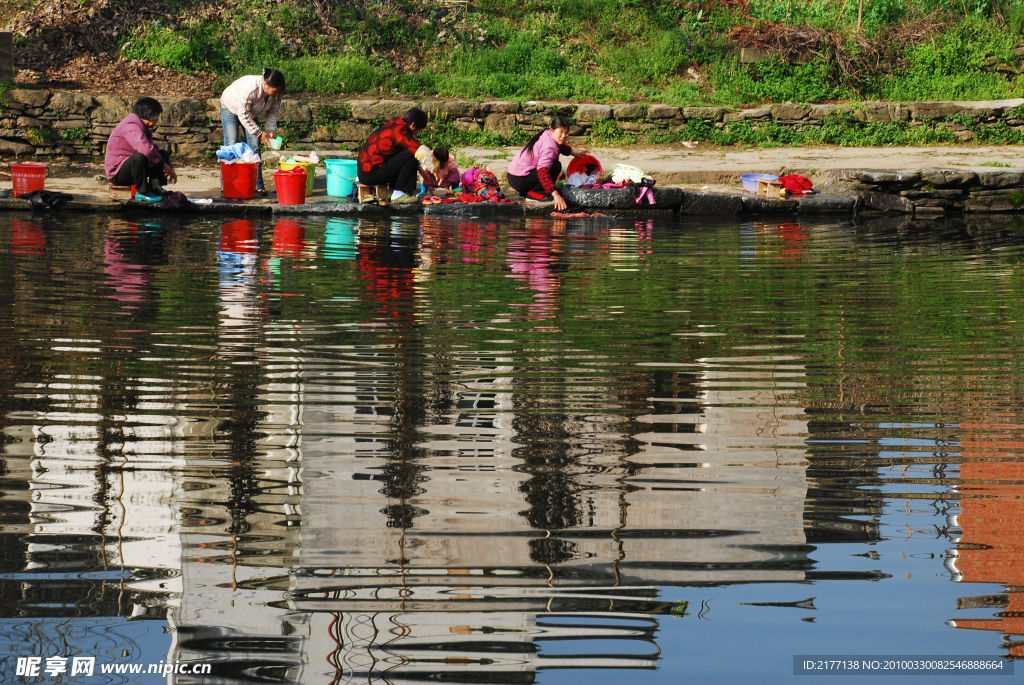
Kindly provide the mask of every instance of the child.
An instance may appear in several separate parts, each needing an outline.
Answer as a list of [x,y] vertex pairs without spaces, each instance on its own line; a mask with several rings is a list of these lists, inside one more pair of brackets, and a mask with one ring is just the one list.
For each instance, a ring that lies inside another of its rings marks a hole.
[[430,157],[423,161],[427,163],[421,163],[420,173],[422,182],[429,192],[433,194],[435,190],[440,189],[450,190],[460,184],[460,173],[454,158],[446,148],[434,148]]

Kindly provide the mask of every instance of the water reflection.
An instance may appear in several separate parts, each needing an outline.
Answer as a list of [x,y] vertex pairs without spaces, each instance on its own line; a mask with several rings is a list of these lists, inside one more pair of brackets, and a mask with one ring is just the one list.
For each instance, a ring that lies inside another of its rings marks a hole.
[[[686,641],[712,632],[710,612],[745,641],[768,606],[820,612],[825,636],[839,594],[872,599],[860,611],[904,600],[913,578],[944,578],[929,590],[957,619],[906,617],[879,633],[896,645],[909,634],[940,635],[935,650],[961,653],[970,638],[997,630],[1005,639],[970,641],[977,653],[1020,655],[1020,546],[1009,531],[1021,521],[1016,304],[1022,286],[1014,266],[1024,244],[1011,226],[948,226],[936,237],[912,223],[700,225],[628,220],[480,222],[440,217],[406,220],[195,220],[179,225],[95,217],[25,220],[0,217],[0,322],[0,512],[3,541],[0,614],[14,654],[103,653],[111,660],[206,660],[216,678],[174,674],[172,682],[441,680],[523,682],[578,668],[675,672],[690,658]],[[786,617],[773,613],[765,642],[795,653]],[[721,614],[729,588],[748,588],[738,623]],[[996,586],[968,596],[951,580]]]

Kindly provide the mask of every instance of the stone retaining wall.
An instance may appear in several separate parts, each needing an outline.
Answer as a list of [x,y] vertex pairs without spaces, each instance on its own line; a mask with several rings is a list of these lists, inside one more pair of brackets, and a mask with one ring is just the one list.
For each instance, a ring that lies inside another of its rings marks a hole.
[[[723,107],[683,107],[635,104],[606,105],[590,104],[445,101],[356,100],[327,104],[285,100],[280,123],[291,140],[293,149],[356,150],[378,122],[400,115],[413,106],[421,106],[435,117],[446,117],[456,129],[510,136],[517,130],[532,132],[547,126],[553,115],[568,116],[574,123],[571,135],[579,135],[604,122],[614,123],[619,129],[640,134],[675,132],[695,119],[725,130],[738,121],[748,121],[755,126],[771,123],[798,128],[819,127],[830,114],[843,111],[864,122],[908,122],[912,125],[938,120],[961,140],[970,140],[975,134],[960,123],[943,120],[960,115],[975,116],[982,125],[1002,124],[1024,131],[1024,116],[1017,113],[1024,100],[982,102],[866,103],[859,105],[809,105],[777,104],[735,112]],[[12,90],[0,97],[0,155],[102,156],[106,140],[115,125],[129,112],[134,100],[121,97],[32,90]],[[218,99],[157,98],[165,106],[156,138],[181,158],[210,156],[222,143]]]
[[949,169],[924,169],[917,171],[857,170],[832,170],[824,172],[816,180],[816,185],[832,192],[855,198],[860,209],[930,216],[942,215],[948,211],[992,213],[1024,211],[1024,172],[998,170],[979,172]]

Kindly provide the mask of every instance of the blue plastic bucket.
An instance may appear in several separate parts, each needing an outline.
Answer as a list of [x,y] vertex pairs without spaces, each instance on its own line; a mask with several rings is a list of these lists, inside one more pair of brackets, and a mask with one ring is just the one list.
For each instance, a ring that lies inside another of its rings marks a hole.
[[327,194],[332,197],[344,198],[349,196],[353,189],[353,180],[357,174],[357,160],[341,159],[325,159],[327,182]]

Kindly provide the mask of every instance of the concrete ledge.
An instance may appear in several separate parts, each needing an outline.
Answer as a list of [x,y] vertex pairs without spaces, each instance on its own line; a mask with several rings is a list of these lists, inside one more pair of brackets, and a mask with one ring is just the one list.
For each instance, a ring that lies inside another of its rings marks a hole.
[[621,188],[593,189],[566,188],[562,194],[567,203],[571,206],[592,209],[619,209],[628,210],[641,208],[674,209],[680,207],[683,201],[683,192],[680,188],[664,187],[655,187],[653,192],[656,203],[650,206],[646,198],[640,206],[627,191]]

